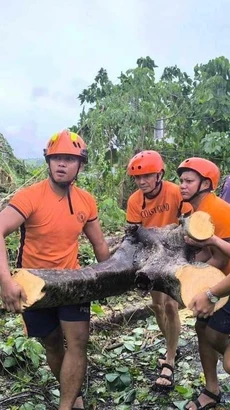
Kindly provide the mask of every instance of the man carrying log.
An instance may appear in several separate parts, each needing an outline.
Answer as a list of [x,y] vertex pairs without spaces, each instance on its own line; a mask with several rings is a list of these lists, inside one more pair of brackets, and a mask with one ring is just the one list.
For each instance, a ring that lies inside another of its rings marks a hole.
[[[98,261],[103,261],[109,258],[109,250],[103,236],[99,221],[96,203],[93,197],[87,192],[75,186],[74,182],[83,165],[87,162],[88,156],[86,146],[81,137],[67,130],[52,136],[44,153],[49,172],[49,178],[19,191],[11,200],[9,204],[0,214],[0,277],[1,295],[5,308],[12,312],[21,312],[21,301],[26,301],[26,295],[21,286],[17,285],[11,276],[7,260],[4,238],[20,227],[21,235],[20,249],[18,255],[17,267],[40,269],[78,269],[78,238],[82,231],[86,234],[93,247],[95,255]],[[54,375],[60,383],[60,399],[59,410],[84,409],[80,390],[86,372],[86,352],[89,333],[90,303],[80,305],[61,306],[56,308],[33,310],[24,312],[23,317],[26,324],[28,335],[41,338],[46,350],[47,360]],[[64,334],[68,349],[64,349]]]
[[[127,209],[127,222],[131,224],[140,224],[144,227],[148,228],[155,227],[163,227],[169,224],[178,223],[178,219],[182,212],[190,213],[192,209],[188,204],[184,204],[181,210],[182,199],[179,188],[177,185],[168,181],[163,181],[165,167],[161,156],[157,151],[148,150],[139,153],[130,160],[127,171],[130,176],[133,176],[136,184],[139,189],[132,194],[128,200]],[[160,391],[168,391],[174,387],[174,368],[180,330],[180,322],[178,312],[178,303],[169,296],[164,293],[156,291],[151,291],[152,301],[152,307],[155,314],[158,325],[166,340],[166,345],[167,351],[166,356],[159,360],[160,370],[159,376],[155,382],[154,388]]]
[[[199,350],[201,361],[205,376],[206,384],[206,388],[202,390],[197,400],[188,403],[184,408],[188,410],[206,409],[215,408],[221,397],[217,375],[217,370],[218,352],[224,356],[224,364],[228,355],[228,366],[225,365],[225,369],[229,372],[229,347],[230,319],[230,302],[228,301],[226,305],[213,314],[215,304],[223,294],[229,294],[229,286],[224,293],[222,286],[217,285],[206,292],[201,293],[194,297],[190,304],[195,316],[197,316],[196,331],[198,336]],[[215,232],[216,236],[226,241],[230,241],[230,205],[220,198],[216,197],[214,193],[210,192],[217,188],[220,176],[220,172],[217,166],[212,162],[202,158],[195,157],[187,159],[180,164],[177,170],[180,180],[180,187],[183,201],[191,203],[195,211],[203,211],[209,214],[215,227]],[[197,253],[197,261],[207,262],[209,264],[218,268],[228,275],[230,271],[229,256],[229,252],[224,254],[216,246],[216,239],[213,238],[207,242],[207,246]],[[199,244],[187,238],[186,241],[191,244]],[[229,279],[225,278],[222,282],[224,286]],[[200,247],[203,242],[199,242]]]

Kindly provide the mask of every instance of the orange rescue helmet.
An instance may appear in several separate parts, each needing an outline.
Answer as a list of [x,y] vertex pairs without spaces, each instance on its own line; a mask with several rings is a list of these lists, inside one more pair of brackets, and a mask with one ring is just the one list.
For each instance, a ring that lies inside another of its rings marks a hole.
[[210,189],[214,190],[217,188],[220,178],[220,171],[216,164],[206,159],[197,157],[193,157],[185,160],[181,163],[177,169],[177,174],[180,176],[184,171],[189,170],[197,172],[202,178],[210,180],[212,185]]
[[77,134],[68,130],[64,130],[53,135],[48,142],[46,149],[44,151],[45,158],[48,159],[53,155],[63,154],[79,156],[83,163],[88,163],[88,154],[87,147],[83,139]]
[[160,172],[165,170],[165,166],[163,160],[161,156],[158,152],[151,150],[146,150],[140,152],[133,157],[130,161],[128,165],[127,171],[128,175],[133,176],[148,174],[155,173],[160,173]]

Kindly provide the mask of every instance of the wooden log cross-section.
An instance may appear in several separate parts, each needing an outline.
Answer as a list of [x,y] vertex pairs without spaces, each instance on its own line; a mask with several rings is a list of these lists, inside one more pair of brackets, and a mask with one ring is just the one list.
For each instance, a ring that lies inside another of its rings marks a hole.
[[[121,294],[138,287],[144,290],[153,290],[160,291],[170,296],[182,306],[187,307],[192,298],[198,293],[207,289],[223,279],[224,275],[221,271],[209,265],[202,263],[194,263],[194,256],[197,249],[185,243],[184,235],[203,240],[212,236],[214,232],[214,227],[209,215],[199,211],[184,219],[180,225],[173,224],[162,228],[151,228],[147,229],[136,225],[129,225],[126,230],[126,234],[121,244],[114,254],[108,260],[77,270],[54,270],[18,269],[14,275],[14,280],[25,288],[27,296],[27,302],[23,304],[23,309],[35,309],[87,302]],[[216,309],[222,307],[228,299],[223,297],[216,305]]]

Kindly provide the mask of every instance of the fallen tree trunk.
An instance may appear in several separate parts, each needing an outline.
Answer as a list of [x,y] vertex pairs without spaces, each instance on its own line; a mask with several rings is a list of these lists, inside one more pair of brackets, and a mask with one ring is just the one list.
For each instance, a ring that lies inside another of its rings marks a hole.
[[54,306],[87,302],[104,298],[110,296],[118,295],[135,288],[135,274],[136,268],[131,264],[137,247],[129,238],[124,240],[119,248],[109,260],[77,270],[45,270],[23,269],[17,270],[14,276],[15,281],[25,288],[28,299],[25,308],[31,307],[35,309]]
[[[223,279],[224,274],[216,268],[203,264],[194,264],[194,248],[185,244],[184,235],[188,233],[191,227],[196,226],[196,217],[201,224],[202,213],[196,212],[185,223],[179,226],[174,224],[161,228],[153,228],[147,229],[134,225],[127,228],[125,238],[116,252],[107,261],[92,265],[79,270],[44,270],[24,269],[18,270],[14,276],[15,281],[21,284],[24,288],[28,297],[27,302],[23,305],[24,309],[34,309],[86,302],[120,294],[138,287],[147,290],[155,290],[168,294],[181,305],[185,307],[197,293],[206,289]],[[226,303],[227,298],[223,298],[216,305],[216,309]],[[206,224],[211,223],[207,219],[205,214]],[[209,225],[207,231],[211,232]]]

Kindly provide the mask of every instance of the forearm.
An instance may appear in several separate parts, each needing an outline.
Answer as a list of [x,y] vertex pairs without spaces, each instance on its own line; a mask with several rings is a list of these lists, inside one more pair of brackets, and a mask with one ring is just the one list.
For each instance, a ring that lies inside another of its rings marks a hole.
[[225,258],[221,259],[216,259],[216,258],[212,256],[211,258],[206,261],[206,263],[218,269],[223,270],[226,266],[227,264]]
[[94,251],[97,261],[100,262],[107,260],[110,256],[110,254],[108,246],[106,242],[104,241],[101,243],[97,243],[97,244],[93,246]]
[[214,295],[219,297],[223,297],[228,296],[230,295],[230,274],[227,276],[220,282],[216,285],[210,288],[210,290],[213,294]]
[[[217,268],[221,270],[223,270],[226,266],[228,264],[229,258],[226,253],[222,249],[222,243],[228,246],[225,246],[225,249],[230,246],[230,244],[217,237],[215,237],[215,242],[213,237],[211,244],[203,248],[200,252],[196,254],[196,259],[195,257],[196,262],[201,262],[206,263]],[[221,247],[217,245],[221,242]]]
[[197,253],[195,258],[196,262],[210,263],[209,262],[210,258],[212,258],[212,254],[209,248],[207,247],[202,249],[201,248],[200,252]]
[[227,256],[230,258],[230,243],[216,236],[214,236],[213,239],[213,245],[219,249]]
[[7,281],[7,280],[11,278],[10,270],[8,262],[7,254],[4,237],[1,234],[0,236],[0,284]]

